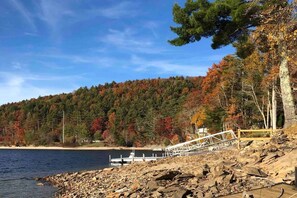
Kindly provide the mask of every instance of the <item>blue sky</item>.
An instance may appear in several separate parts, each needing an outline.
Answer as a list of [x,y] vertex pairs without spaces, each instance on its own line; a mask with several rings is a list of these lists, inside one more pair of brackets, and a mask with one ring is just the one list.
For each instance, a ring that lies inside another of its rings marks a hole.
[[172,7],[175,2],[184,5],[184,0],[142,0],[136,1],[114,0],[0,0],[0,104],[28,99],[51,94],[70,92],[80,87],[96,85],[114,81],[119,82],[129,80],[176,76],[194,76],[205,75],[208,67],[217,62],[227,54],[234,53],[234,49],[230,46],[217,50],[212,50],[210,46],[210,40],[205,39],[200,42],[180,47],[173,47],[166,41],[175,37],[169,27],[173,25],[172,16]]

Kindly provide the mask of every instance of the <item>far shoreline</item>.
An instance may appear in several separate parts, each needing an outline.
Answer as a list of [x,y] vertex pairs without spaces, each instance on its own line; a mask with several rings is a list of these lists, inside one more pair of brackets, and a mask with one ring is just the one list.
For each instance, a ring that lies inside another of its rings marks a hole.
[[19,146],[21,147],[13,146],[0,146],[0,150],[63,150],[82,151],[86,151],[91,150],[89,151],[96,150],[139,150],[158,151],[162,151],[163,149],[164,148],[157,147],[151,148],[153,147],[67,147],[49,146]]

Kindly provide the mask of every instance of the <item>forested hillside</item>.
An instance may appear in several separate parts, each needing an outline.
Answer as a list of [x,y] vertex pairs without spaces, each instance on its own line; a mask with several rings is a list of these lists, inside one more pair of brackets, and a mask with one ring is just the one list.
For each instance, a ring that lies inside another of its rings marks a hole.
[[[63,111],[65,119],[65,144],[80,144],[97,140],[104,141],[107,145],[142,146],[152,144],[166,145],[186,140],[189,134],[193,133],[193,128],[207,127],[211,133],[229,129],[248,128],[269,128],[273,127],[282,128],[284,124],[284,115],[280,89],[280,82],[278,76],[279,71],[277,66],[270,64],[272,54],[255,51],[248,57],[242,58],[232,55],[226,56],[218,64],[214,64],[209,69],[205,77],[172,77],[168,79],[157,79],[129,81],[122,83],[111,83],[89,88],[81,88],[72,93],[44,97],[0,106],[0,143],[7,145],[17,144],[22,145],[49,145],[62,143]],[[290,63],[291,79],[296,75],[295,65]],[[297,100],[295,94],[295,105]]]
[[63,114],[63,110],[65,117],[65,139],[66,143],[80,143],[95,140],[103,140],[109,144],[122,145],[133,145],[138,146],[148,144],[160,144],[181,141],[185,136],[185,132],[191,130],[190,115],[186,114],[195,106],[199,98],[196,91],[201,89],[202,77],[191,78],[177,77],[173,77],[168,79],[160,79],[128,81],[123,83],[112,83],[96,86],[89,88],[85,87],[77,90],[72,93],[52,96],[47,96],[11,104],[4,105],[0,107],[0,141],[6,145],[31,145],[48,145],[62,142]]

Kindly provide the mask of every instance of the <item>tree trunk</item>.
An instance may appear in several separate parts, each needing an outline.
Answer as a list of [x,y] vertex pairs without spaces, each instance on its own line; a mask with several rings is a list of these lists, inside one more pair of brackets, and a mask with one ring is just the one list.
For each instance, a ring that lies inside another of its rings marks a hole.
[[272,127],[274,131],[276,128],[277,108],[277,104],[275,92],[275,86],[273,83],[272,92]]
[[258,109],[263,119],[263,122],[266,130],[268,127],[268,120],[266,120],[266,118],[264,110],[264,101],[262,107],[260,105],[258,101],[258,99],[255,92],[253,85],[250,85],[251,89],[251,93],[252,91],[251,95],[253,99],[253,101]]
[[281,93],[282,100],[284,113],[285,119],[285,123],[284,128],[286,128],[293,124],[293,123],[297,122],[297,117],[295,113],[294,99],[293,98],[292,92],[288,67],[288,61],[286,57],[284,57],[280,65],[279,74],[280,81]]
[[266,123],[267,128],[270,128],[271,124],[271,122],[269,121],[269,117],[270,119],[271,121],[272,119],[271,120],[270,116],[272,116],[271,108],[270,95],[270,91],[268,91],[268,98],[267,96],[268,101],[266,113],[266,121],[267,125]]

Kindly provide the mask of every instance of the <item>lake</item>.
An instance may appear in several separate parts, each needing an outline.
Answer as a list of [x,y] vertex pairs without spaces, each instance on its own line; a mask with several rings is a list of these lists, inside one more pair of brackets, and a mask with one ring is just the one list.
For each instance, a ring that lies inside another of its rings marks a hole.
[[[83,151],[75,150],[0,150],[0,197],[8,198],[38,197],[42,198],[53,197],[57,189],[49,185],[39,186],[36,185],[37,183],[34,178],[66,172],[80,171],[85,170],[91,170],[104,168],[109,166],[109,154],[113,157],[118,157],[122,154],[124,156],[129,156],[130,150],[101,150],[91,151],[81,150]],[[143,152],[146,156],[150,156],[154,153],[161,156],[161,152],[143,151],[135,151],[136,156],[142,156]]]

